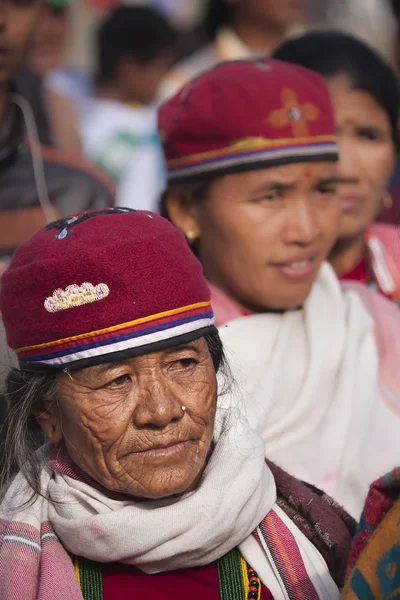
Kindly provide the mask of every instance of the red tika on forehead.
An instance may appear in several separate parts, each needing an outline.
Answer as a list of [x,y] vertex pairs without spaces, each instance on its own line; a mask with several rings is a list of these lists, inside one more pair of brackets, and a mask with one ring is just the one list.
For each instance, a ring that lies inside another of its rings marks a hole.
[[301,67],[273,60],[225,62],[189,83],[184,89],[159,109],[159,128],[168,170],[169,181],[180,181],[191,180],[213,174],[221,174],[298,162],[338,160],[338,152],[333,113],[328,88],[318,75]]

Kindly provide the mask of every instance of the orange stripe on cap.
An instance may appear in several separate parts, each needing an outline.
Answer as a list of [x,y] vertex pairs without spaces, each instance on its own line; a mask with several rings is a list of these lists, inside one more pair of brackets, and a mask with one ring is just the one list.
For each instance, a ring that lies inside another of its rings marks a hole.
[[107,328],[86,333],[50,342],[18,348],[15,350],[16,354],[28,351],[44,348],[48,348],[65,343],[87,338],[108,333],[137,325],[159,319],[165,317],[172,316],[200,308],[211,308],[211,302],[202,302],[167,311],[153,315],[141,318],[128,322]]
[[168,167],[184,165],[204,160],[239,154],[243,152],[267,150],[271,148],[281,148],[293,146],[304,146],[325,143],[337,143],[337,136],[333,135],[325,135],[323,136],[313,136],[302,138],[289,138],[273,140],[260,137],[253,137],[245,138],[236,142],[232,145],[221,149],[209,151],[178,158],[167,160]]

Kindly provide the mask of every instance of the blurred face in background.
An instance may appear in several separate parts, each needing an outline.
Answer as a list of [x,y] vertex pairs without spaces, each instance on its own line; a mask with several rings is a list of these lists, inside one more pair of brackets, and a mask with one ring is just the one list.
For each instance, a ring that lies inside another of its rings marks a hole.
[[377,216],[381,210],[389,181],[395,168],[396,156],[389,118],[382,106],[376,102],[372,96],[365,91],[352,89],[351,83],[347,75],[338,75],[327,80],[334,106],[340,150],[339,171],[339,199],[342,212],[339,239],[352,239],[362,235],[363,231]]
[[125,101],[147,105],[153,103],[159,90],[159,86],[166,75],[175,62],[175,50],[171,49],[166,51],[161,55],[148,62],[142,62],[133,59],[128,56],[121,59],[117,69],[116,77],[118,88],[122,91]]
[[237,20],[242,18],[254,21],[260,24],[264,24],[268,27],[280,29],[285,29],[303,17],[304,5],[304,0],[228,0],[228,4],[231,4],[236,9]]
[[310,292],[321,265],[329,253],[337,237],[340,213],[336,192],[337,184],[337,164],[332,162],[320,162],[288,165],[217,177],[210,185],[203,199],[195,201],[178,190],[168,192],[166,207],[172,222],[186,234],[191,230],[197,238],[196,249],[208,280],[240,305],[252,311],[281,310],[296,308],[303,304]]
[[23,63],[30,47],[42,4],[41,0],[0,0],[0,86],[7,85],[11,77]]
[[36,30],[29,58],[30,63],[34,71],[42,75],[51,70],[58,67],[62,63],[69,35],[69,20],[68,9],[65,7],[51,7],[46,2],[43,6],[38,26]]

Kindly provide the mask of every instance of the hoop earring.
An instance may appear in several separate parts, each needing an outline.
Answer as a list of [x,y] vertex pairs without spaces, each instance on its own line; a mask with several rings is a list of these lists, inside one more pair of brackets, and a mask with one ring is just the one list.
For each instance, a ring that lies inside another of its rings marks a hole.
[[385,209],[388,209],[392,208],[393,204],[393,202],[392,195],[389,193],[391,192],[386,192],[383,198],[383,205]]

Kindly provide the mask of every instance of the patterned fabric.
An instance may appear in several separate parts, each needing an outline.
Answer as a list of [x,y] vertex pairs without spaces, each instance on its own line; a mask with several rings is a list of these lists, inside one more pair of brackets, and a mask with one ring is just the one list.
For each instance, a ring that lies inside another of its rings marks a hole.
[[381,478],[371,486],[352,549],[349,564],[349,576],[342,596],[343,600],[371,600],[376,599],[389,600],[400,596],[400,468],[396,468],[390,473]]
[[167,163],[168,179],[173,182],[193,180],[209,175],[216,175],[292,163],[314,161],[335,161],[339,158],[333,115],[327,86],[320,77],[303,68],[278,61],[261,59],[223,63],[187,84],[182,91],[160,107],[159,114],[159,133]]
[[338,587],[342,587],[344,583],[348,558],[356,528],[356,523],[348,513],[329,496],[317,488],[306,483],[302,483],[269,461],[267,462],[274,476],[277,488],[277,504],[318,550],[326,561],[329,570]]
[[63,368],[81,368],[106,361],[117,360],[196,339],[213,329],[214,318],[210,303],[210,293],[203,277],[201,265],[192,253],[180,231],[154,213],[118,208],[91,212],[57,221],[49,225],[18,250],[2,281],[0,301],[9,346],[15,350],[22,368],[36,369]]
[[[275,466],[270,464],[277,478],[279,505],[267,519],[261,523],[254,534],[276,566],[275,574],[286,590],[285,599],[299,600],[298,590],[300,584],[307,600],[314,598],[313,580],[309,574],[310,559],[306,565],[297,549],[299,533],[303,533],[308,540],[317,540],[323,556],[337,585],[341,585],[343,566],[347,560],[351,543],[352,521],[334,503],[298,482]],[[73,568],[72,562],[48,520],[39,525],[42,516],[35,513],[30,506],[26,512],[26,518],[36,525],[18,520],[12,521],[4,519],[0,521],[0,593],[2,600],[82,600],[81,581],[79,574]],[[276,513],[281,507],[288,513],[298,533],[294,535]],[[60,481],[65,499],[65,486],[71,487],[73,481],[66,475],[62,475]],[[98,580],[90,575],[87,581],[98,581],[93,587],[99,590]],[[336,594],[325,594],[320,598],[329,599],[336,598]],[[83,483],[77,482],[81,497],[85,487]],[[90,527],[99,529],[99,520],[96,524],[91,522]],[[71,473],[71,464],[66,464],[67,473]],[[13,499],[19,494],[11,490]],[[340,548],[342,553],[339,558],[336,553]],[[58,465],[62,462],[59,454]],[[97,494],[92,490],[93,498]]]

